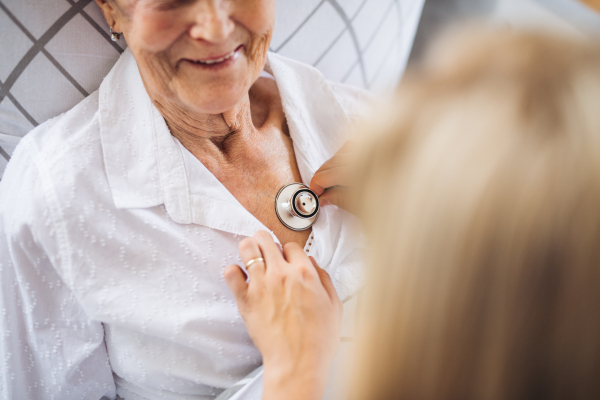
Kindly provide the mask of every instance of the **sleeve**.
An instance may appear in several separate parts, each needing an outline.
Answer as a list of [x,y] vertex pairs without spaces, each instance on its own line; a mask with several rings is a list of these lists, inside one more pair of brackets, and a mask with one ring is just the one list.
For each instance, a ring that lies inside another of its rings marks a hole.
[[101,323],[89,319],[55,267],[60,261],[60,238],[43,195],[43,185],[36,168],[26,161],[31,160],[33,156],[17,149],[0,185],[0,400],[87,399],[116,398],[115,386],[104,341],[104,331]]

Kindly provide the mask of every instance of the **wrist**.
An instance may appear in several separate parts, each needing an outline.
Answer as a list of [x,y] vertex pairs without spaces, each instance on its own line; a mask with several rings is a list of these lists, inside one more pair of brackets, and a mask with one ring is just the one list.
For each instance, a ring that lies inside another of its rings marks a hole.
[[284,365],[280,363],[272,363],[264,362],[263,387],[263,395],[262,400],[278,400],[282,399],[291,400],[321,400],[323,396],[327,382],[328,369],[324,370],[316,366],[308,365],[303,365],[299,363]]

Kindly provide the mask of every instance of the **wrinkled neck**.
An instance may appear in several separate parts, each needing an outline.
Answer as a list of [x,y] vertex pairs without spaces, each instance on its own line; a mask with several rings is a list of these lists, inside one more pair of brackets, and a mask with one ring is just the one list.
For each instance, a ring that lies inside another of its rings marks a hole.
[[211,159],[218,162],[226,162],[235,157],[236,148],[244,147],[243,143],[251,141],[258,131],[253,124],[249,98],[247,94],[234,108],[220,114],[205,114],[190,112],[171,102],[155,99],[153,102],[164,118],[172,134],[176,138],[193,154],[201,160]]

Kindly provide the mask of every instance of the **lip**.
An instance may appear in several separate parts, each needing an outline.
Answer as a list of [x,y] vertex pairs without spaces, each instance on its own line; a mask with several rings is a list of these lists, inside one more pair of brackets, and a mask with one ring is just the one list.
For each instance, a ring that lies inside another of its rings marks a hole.
[[185,59],[183,60],[199,66],[204,66],[208,67],[213,66],[224,64],[231,60],[235,61],[239,57],[240,51],[244,46],[244,44],[240,45],[232,51],[219,56],[215,56],[207,58],[197,59]]

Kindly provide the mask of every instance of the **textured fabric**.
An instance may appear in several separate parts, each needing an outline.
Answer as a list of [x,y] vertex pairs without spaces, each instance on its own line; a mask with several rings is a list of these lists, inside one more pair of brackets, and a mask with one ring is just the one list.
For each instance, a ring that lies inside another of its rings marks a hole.
[[[133,56],[127,50],[98,90],[67,113],[38,127],[20,143],[0,185],[0,311],[1,399],[85,399],[114,398],[115,392],[125,399],[212,399],[261,364],[261,357],[249,337],[232,296],[222,276],[225,266],[240,262],[237,247],[240,240],[266,227],[244,209],[216,178],[173,137],[145,91]],[[344,129],[359,110],[361,90],[328,83],[315,68],[269,53],[267,68],[277,82],[303,182],[307,184],[315,170],[338,150],[347,133]],[[363,283],[359,253],[363,240],[356,218],[335,206],[324,207],[304,250],[329,272],[342,299],[349,299]]]
[[263,367],[260,366],[245,377],[219,395],[215,400],[232,400],[250,398],[258,400],[261,399],[262,393],[262,387],[261,382],[263,374]]
[[[344,315],[342,327],[342,338],[337,354],[333,361],[329,378],[323,400],[343,400],[351,398],[350,394],[351,384],[349,380],[348,367],[353,362],[352,357],[355,349],[354,336],[356,311],[358,303],[357,295],[344,303]],[[215,400],[261,400],[263,387],[263,367],[261,366],[233,385],[219,395]]]
[[[106,24],[94,0],[0,0],[0,138],[0,177],[19,139],[36,126],[68,110],[98,88],[100,84],[127,45],[122,38],[117,42],[111,42]],[[276,24],[271,47],[272,51],[314,66],[323,72],[326,78],[338,82],[344,82],[377,91],[392,88],[399,78],[406,62],[418,22],[423,0],[276,0]]]

